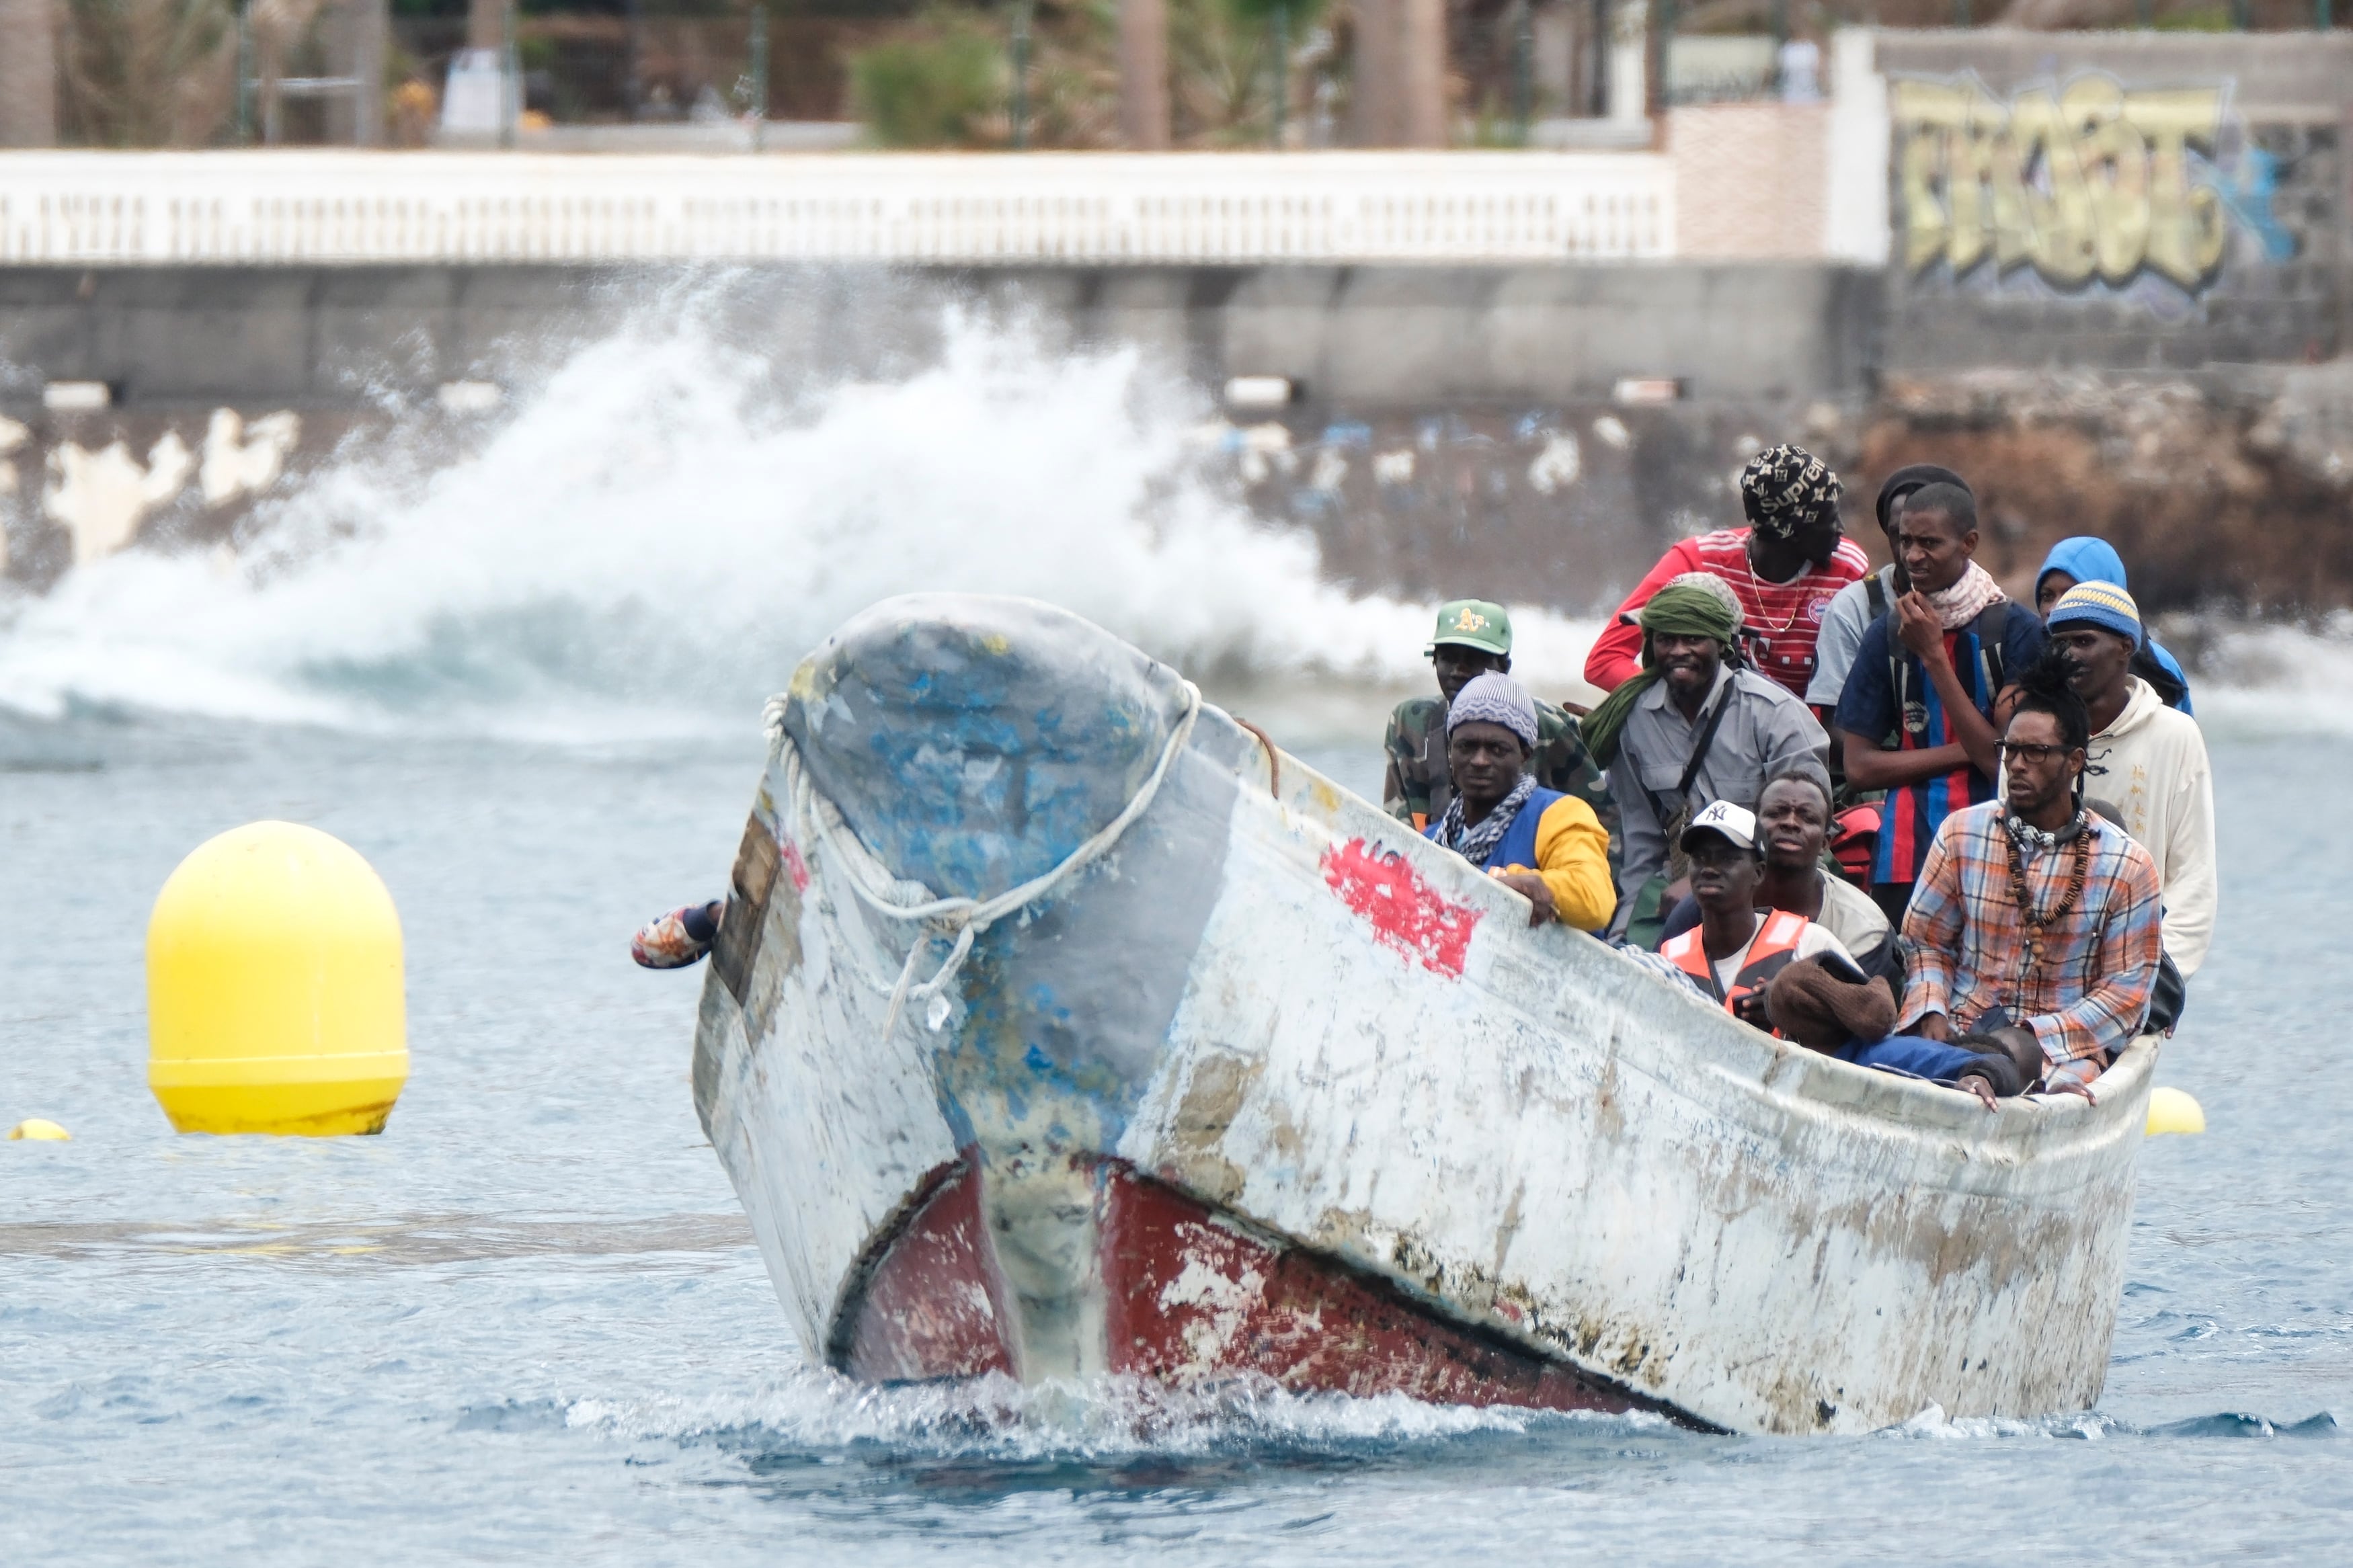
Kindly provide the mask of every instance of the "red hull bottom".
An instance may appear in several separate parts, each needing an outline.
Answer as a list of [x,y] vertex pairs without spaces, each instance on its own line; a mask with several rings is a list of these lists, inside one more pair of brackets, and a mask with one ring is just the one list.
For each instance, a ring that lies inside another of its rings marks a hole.
[[[1095,1225],[1108,1370],[1180,1386],[1260,1373],[1288,1390],[1370,1395],[1397,1392],[1427,1402],[1611,1412],[1661,1408],[1654,1402],[1440,1315],[1390,1286],[1314,1252],[1269,1239],[1119,1161],[1097,1167]],[[980,1163],[970,1152],[934,1173],[897,1228],[874,1249],[837,1323],[828,1356],[841,1370],[870,1382],[950,1378],[1019,1370],[1011,1300],[997,1267],[983,1211]]]

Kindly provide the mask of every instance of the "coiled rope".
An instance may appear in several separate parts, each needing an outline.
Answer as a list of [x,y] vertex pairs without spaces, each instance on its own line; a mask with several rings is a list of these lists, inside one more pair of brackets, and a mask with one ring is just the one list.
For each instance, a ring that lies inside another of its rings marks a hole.
[[[893,1033],[908,999],[933,1004],[928,1023],[936,1030],[947,1015],[941,994],[961,968],[977,936],[997,921],[1048,896],[1110,849],[1149,806],[1190,735],[1202,703],[1198,687],[1182,680],[1184,707],[1150,775],[1113,818],[1047,872],[987,900],[940,895],[921,882],[896,878],[866,847],[835,805],[816,790],[798,749],[783,724],[787,698],[771,697],[763,712],[772,766],[781,763],[786,777],[795,836],[815,843],[841,865],[857,897],[885,919],[926,924],[930,929],[913,942],[893,989],[884,1026],[885,1038]],[[950,952],[928,981],[913,980],[919,960],[934,937],[953,942]]]

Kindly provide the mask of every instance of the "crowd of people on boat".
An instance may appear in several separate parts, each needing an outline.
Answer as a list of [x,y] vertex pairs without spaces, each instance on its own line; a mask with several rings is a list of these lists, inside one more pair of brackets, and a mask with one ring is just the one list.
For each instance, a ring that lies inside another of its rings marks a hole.
[[[1584,930],[1749,1023],[1816,1050],[1998,1100],[2024,1092],[2081,1092],[2143,1030],[2170,1030],[2211,941],[2218,900],[2211,770],[2181,664],[2150,636],[2116,549],[2094,537],[2061,541],[2035,575],[2033,605],[2015,601],[1978,561],[1977,499],[1963,475],[1929,464],[1902,468],[1883,481],[1873,509],[1892,560],[1878,570],[1841,527],[1840,477],[1805,449],[1781,444],[1751,458],[1738,481],[1746,522],[1676,543],[1636,586],[1593,644],[1583,674],[1605,696],[1588,710],[1540,702],[1512,675],[1513,626],[1502,604],[1465,598],[1441,606],[1427,649],[1438,692],[1398,704],[1385,733],[1384,808],[1526,897],[1531,920]],[[691,964],[715,942],[723,903],[670,910],[637,933],[634,956],[650,968]]]
[[1641,582],[1594,643],[1583,673],[1606,696],[1588,710],[1539,703],[1511,673],[1512,625],[1501,604],[1466,599],[1442,605],[1428,649],[1439,693],[1400,703],[1387,729],[1384,807],[1528,897],[1532,921],[1586,929],[1755,1026],[1840,1058],[1968,1090],[1986,1102],[2026,1092],[2083,1092],[2138,1033],[2171,1029],[2211,940],[2218,899],[2211,772],[2182,666],[2150,636],[2116,551],[2095,537],[2063,540],[2037,573],[2032,606],[2014,600],[1975,558],[1980,542],[1975,493],[1962,474],[1922,464],[1888,475],[1874,503],[1892,561],[1878,570],[1841,528],[1840,478],[1803,448],[1785,444],[1757,454],[1739,478],[1746,523],[1676,543]]

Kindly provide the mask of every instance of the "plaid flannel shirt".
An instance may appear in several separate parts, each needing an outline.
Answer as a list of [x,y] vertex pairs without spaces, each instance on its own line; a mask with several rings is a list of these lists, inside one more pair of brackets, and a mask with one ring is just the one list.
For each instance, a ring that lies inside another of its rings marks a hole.
[[[2076,907],[2045,933],[2043,961],[2029,969],[2025,927],[2011,880],[2010,850],[2000,802],[1955,811],[1940,826],[1904,921],[1903,933],[1911,946],[1900,1030],[1907,1030],[1928,1013],[1944,1013],[1957,1034],[1967,1032],[1988,1009],[2001,1005],[2032,1030],[2053,1065],[2120,1051],[2143,1027],[2162,951],[2160,884],[2149,853],[2122,832],[2094,817],[2084,831],[2094,836],[2084,887]],[[2049,909],[2063,897],[2075,853],[2073,843],[2025,852],[2026,888],[2037,909]]]

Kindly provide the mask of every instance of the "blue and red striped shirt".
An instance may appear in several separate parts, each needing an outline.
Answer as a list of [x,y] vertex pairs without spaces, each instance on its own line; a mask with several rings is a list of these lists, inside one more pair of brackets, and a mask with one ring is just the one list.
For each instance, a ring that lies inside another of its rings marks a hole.
[[[1918,659],[1894,638],[1893,611],[1866,630],[1833,717],[1835,726],[1859,736],[1894,741],[1898,751],[1925,750],[1958,742],[1949,712]],[[1966,763],[1952,771],[1888,791],[1873,871],[1873,884],[1908,884],[1916,880],[1940,825],[1954,812],[1997,798],[1996,782]],[[1978,712],[1989,718],[1998,689],[1989,689],[1989,664],[1974,624],[1945,634],[1946,651]],[[2004,684],[2037,658],[2046,639],[2038,616],[2013,602],[2007,602],[2000,659]],[[1908,673],[1907,689],[1900,700],[1891,649]],[[1909,705],[1909,715],[1899,710],[1899,700]]]

